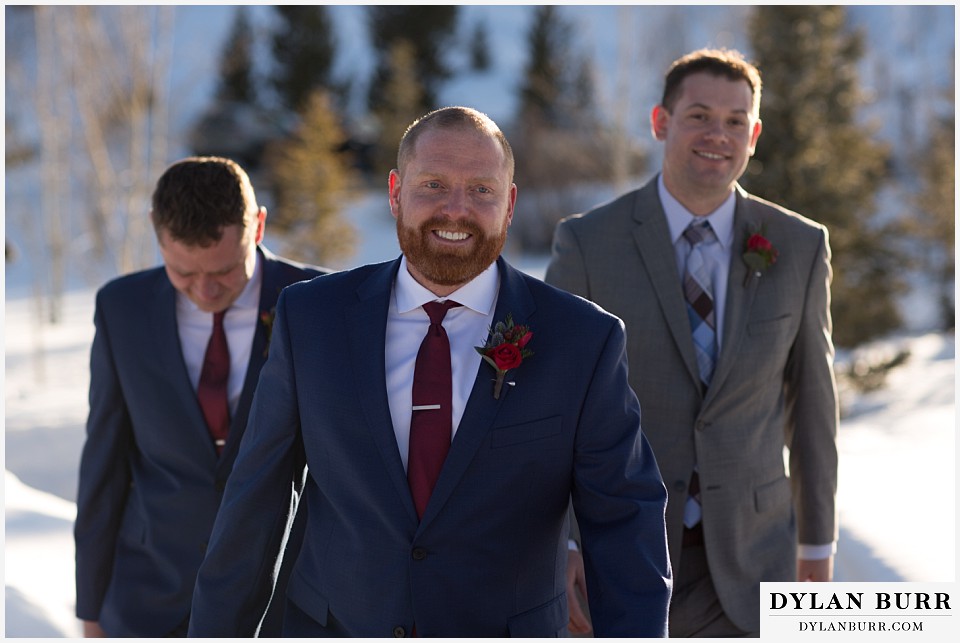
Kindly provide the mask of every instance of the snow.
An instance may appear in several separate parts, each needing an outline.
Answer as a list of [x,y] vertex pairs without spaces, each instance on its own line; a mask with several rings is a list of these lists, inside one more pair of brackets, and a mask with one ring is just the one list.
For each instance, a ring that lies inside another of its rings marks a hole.
[[[840,427],[839,511],[841,532],[836,561],[836,581],[955,581],[955,346],[953,334],[922,333],[895,337],[837,357],[840,366],[858,358],[878,362],[907,350],[910,356],[890,373],[883,388],[866,394],[846,393],[844,399],[845,416]],[[6,439],[4,492],[6,507],[6,636],[11,637],[79,637],[79,625],[73,614],[74,594],[72,525],[75,513],[77,471],[87,409],[88,361],[93,332],[93,289],[78,289],[67,293],[62,324],[39,324],[33,299],[20,295],[6,301],[5,332],[6,376]],[[360,198],[350,206],[351,219],[362,233],[362,242],[349,265],[392,259],[398,252],[385,192]],[[547,258],[509,256],[511,262],[540,278]]]
[[[78,637],[81,632],[74,614],[74,548],[72,535],[78,468],[87,411],[88,363],[93,331],[93,287],[73,287],[65,297],[62,322],[46,324],[31,294],[33,264],[42,265],[43,258],[23,255],[5,268],[5,448],[5,636],[9,637]],[[840,459],[838,503],[841,530],[835,569],[837,581],[880,581],[955,582],[956,436],[954,335],[917,330],[930,326],[924,321],[907,325],[912,331],[838,357],[838,367],[863,358],[874,362],[907,350],[910,356],[890,373],[884,388],[864,394],[846,391],[839,437]],[[622,98],[631,110],[630,132],[647,142],[645,119],[659,83],[654,73],[673,53],[705,44],[742,47],[743,6],[698,6],[678,12],[667,7],[564,7],[576,17],[581,41],[594,42],[597,63],[605,82],[597,89],[602,103]],[[931,103],[950,65],[935,64],[954,43],[952,9],[851,7],[851,20],[868,28],[878,57],[864,64],[866,86],[881,99],[901,86],[888,82],[890,75],[916,81],[914,115],[921,119],[932,112]],[[465,74],[451,81],[441,96],[446,103],[474,105],[500,122],[511,114],[531,7],[463,7],[472,18],[484,15],[496,43],[497,70],[490,74]],[[174,132],[184,130],[190,118],[204,107],[212,88],[219,44],[230,25],[230,6],[179,6],[176,12],[176,52],[190,63],[176,66],[171,84],[178,100],[173,109]],[[345,209],[363,238],[356,254],[336,268],[392,259],[399,254],[384,181],[383,192],[360,197]],[[364,78],[370,65],[360,7],[343,5],[334,7],[344,50],[337,67],[346,76]],[[12,203],[31,211],[37,196],[15,178],[6,182],[5,234],[16,240]],[[507,259],[534,276],[542,277],[547,257],[515,255],[508,244]],[[638,63],[631,70],[627,97],[620,96],[618,50]],[[909,322],[930,318],[929,296],[918,287]],[[887,101],[876,101],[888,130],[905,118]],[[271,235],[268,221],[267,246],[282,253],[282,243]],[[269,19],[268,7],[252,7],[259,20]],[[671,33],[669,47],[653,35]],[[632,29],[642,37],[620,42]],[[525,199],[521,185],[518,212]],[[654,159],[660,148],[651,144]],[[201,43],[202,55],[191,45]]]

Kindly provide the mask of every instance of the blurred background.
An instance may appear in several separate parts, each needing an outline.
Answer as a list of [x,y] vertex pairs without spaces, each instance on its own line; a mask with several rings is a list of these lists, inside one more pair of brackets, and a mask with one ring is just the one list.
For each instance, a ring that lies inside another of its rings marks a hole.
[[911,6],[598,6],[564,5],[425,6],[345,5],[299,6],[5,6],[5,176],[6,288],[36,297],[42,323],[56,323],[67,288],[98,285],[110,277],[159,263],[147,214],[153,183],[171,161],[194,153],[233,157],[250,172],[261,204],[269,208],[268,245],[287,255],[340,268],[353,265],[364,234],[354,213],[366,194],[383,195],[399,137],[408,122],[437,106],[462,103],[485,111],[505,129],[516,151],[520,198],[508,250],[512,256],[547,256],[554,222],[640,184],[659,168],[659,146],[649,134],[648,119],[670,60],[703,46],[737,48],[760,66],[764,82],[761,115],[765,125],[756,156],[741,182],[746,189],[828,225],[834,254],[835,340],[847,348],[901,329],[952,327],[954,315],[954,148],[955,8],[951,5]]
[[160,263],[148,212],[154,182],[171,162],[193,153],[230,156],[247,168],[268,218],[266,246],[286,256],[339,268],[392,259],[399,253],[385,193],[402,129],[431,108],[455,104],[474,106],[495,119],[515,146],[519,198],[505,253],[515,265],[538,277],[543,275],[555,221],[643,184],[660,168],[660,146],[649,133],[649,117],[669,62],[699,47],[735,47],[760,66],[763,77],[763,135],[742,183],[746,189],[828,225],[833,252],[833,307],[841,404],[838,581],[955,581],[955,526],[955,9],[953,4],[849,6],[321,5],[4,6],[5,64],[4,291],[5,387],[4,456],[6,636],[79,636],[74,607],[72,531],[80,450],[83,443],[94,290],[111,277]]

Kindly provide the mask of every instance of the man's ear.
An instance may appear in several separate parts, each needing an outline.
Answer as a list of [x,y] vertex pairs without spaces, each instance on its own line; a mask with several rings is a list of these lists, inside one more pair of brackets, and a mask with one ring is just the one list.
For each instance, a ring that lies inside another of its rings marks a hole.
[[669,122],[671,115],[667,109],[662,105],[656,105],[651,112],[651,130],[655,139],[659,141],[665,140]]
[[261,206],[257,213],[257,225],[255,233],[255,244],[260,244],[264,238],[265,232],[265,220],[267,215],[267,211],[265,207]]
[[391,169],[388,180],[388,188],[389,202],[391,213],[395,218],[398,217],[399,211],[399,203],[401,180],[399,173],[397,169]]
[[762,129],[762,121],[758,118],[754,125],[748,149],[749,156],[753,156],[755,152],[757,142],[761,133]]

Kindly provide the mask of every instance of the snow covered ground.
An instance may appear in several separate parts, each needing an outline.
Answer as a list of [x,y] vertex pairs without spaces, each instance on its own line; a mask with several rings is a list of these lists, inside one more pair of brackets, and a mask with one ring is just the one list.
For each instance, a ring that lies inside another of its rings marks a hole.
[[[890,581],[955,582],[955,426],[955,343],[953,334],[923,333],[893,338],[839,358],[843,364],[857,357],[878,362],[903,350],[910,353],[905,362],[890,373],[884,388],[867,394],[844,396],[845,417],[841,423],[839,504],[841,535],[836,563],[837,581]],[[38,323],[34,302],[17,282],[16,265],[8,266],[5,314],[5,591],[5,632],[8,637],[77,637],[81,632],[73,614],[74,596],[72,523],[75,516],[76,479],[87,405],[89,347],[93,334],[93,289],[76,289],[66,296],[63,322],[55,326]],[[393,258],[398,252],[385,196],[375,195],[353,205],[350,212],[364,239],[351,265]],[[537,276],[543,276],[544,257],[509,257],[516,265]]]

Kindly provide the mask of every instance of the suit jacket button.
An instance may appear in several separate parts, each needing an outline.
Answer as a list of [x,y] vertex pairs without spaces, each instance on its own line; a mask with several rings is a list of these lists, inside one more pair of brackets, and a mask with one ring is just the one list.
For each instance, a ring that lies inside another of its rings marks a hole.
[[413,549],[412,554],[413,559],[418,561],[423,560],[427,557],[427,553],[425,549],[418,547]]
[[393,629],[393,636],[396,638],[403,638],[407,636],[405,630],[402,626],[398,626]]
[[683,480],[676,480],[673,485],[675,492],[679,493],[683,493],[686,489],[686,482]]

